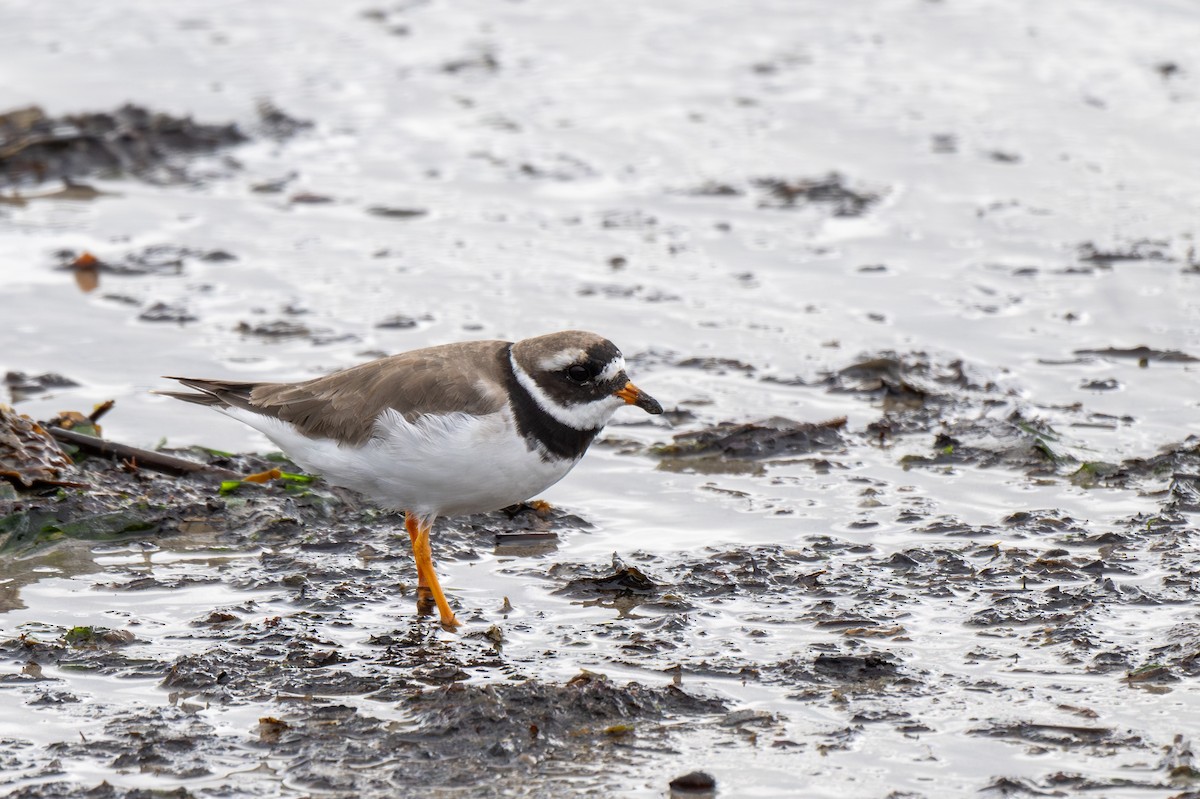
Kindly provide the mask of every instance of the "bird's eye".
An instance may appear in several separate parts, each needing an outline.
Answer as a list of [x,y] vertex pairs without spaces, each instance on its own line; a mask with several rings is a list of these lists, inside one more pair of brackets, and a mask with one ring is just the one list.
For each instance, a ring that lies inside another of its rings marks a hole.
[[568,378],[577,383],[584,383],[592,377],[591,370],[586,366],[581,364],[576,364],[569,367],[566,371]]

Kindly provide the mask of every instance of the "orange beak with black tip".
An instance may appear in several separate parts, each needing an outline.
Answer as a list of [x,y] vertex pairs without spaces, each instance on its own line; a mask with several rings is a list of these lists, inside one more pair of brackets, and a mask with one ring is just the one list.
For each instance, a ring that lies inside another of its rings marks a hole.
[[631,382],[627,382],[623,388],[613,393],[628,404],[634,405],[651,414],[660,414],[664,412],[660,403],[652,397],[639,389]]

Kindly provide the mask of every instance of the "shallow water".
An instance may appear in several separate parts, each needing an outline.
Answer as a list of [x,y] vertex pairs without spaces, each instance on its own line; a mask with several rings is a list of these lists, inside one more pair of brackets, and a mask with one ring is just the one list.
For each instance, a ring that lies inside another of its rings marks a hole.
[[[0,110],[36,103],[52,114],[111,109],[126,101],[211,122],[236,121],[253,138],[247,145],[194,161],[183,185],[88,177],[108,197],[0,206],[0,371],[59,372],[80,385],[26,398],[16,407],[37,419],[115,398],[105,435],[132,444],[268,451],[266,440],[227,419],[148,393],[164,374],[293,379],[322,373],[378,354],[463,338],[517,338],[571,326],[610,335],[629,357],[634,380],[670,407],[695,413],[675,429],[625,410],[606,434],[632,451],[600,445],[546,498],[591,522],[542,555],[512,558],[479,545],[476,560],[442,559],[441,578],[473,627],[502,626],[504,668],[472,671],[470,681],[505,681],[511,672],[564,682],[585,669],[662,686],[678,664],[684,688],[773,716],[750,724],[681,721],[664,743],[631,752],[602,784],[621,796],[662,796],[669,778],[699,767],[715,775],[722,796],[845,796],[1005,794],[1002,777],[1038,790],[1165,798],[1188,787],[1163,760],[1176,735],[1200,735],[1192,675],[1151,687],[1088,667],[1094,650],[1119,651],[1133,669],[1197,620],[1194,588],[1163,588],[1174,557],[1192,558],[1194,515],[1169,539],[1131,543],[1115,583],[1156,593],[1157,602],[1097,604],[1076,632],[1096,645],[1078,652],[1053,635],[1054,622],[975,627],[971,620],[996,605],[998,582],[922,594],[884,563],[900,552],[983,547],[1095,557],[1095,538],[1160,513],[1169,475],[1123,487],[1086,488],[1009,465],[908,466],[903,457],[932,453],[934,428],[875,444],[880,402],[823,385],[824,375],[886,352],[962,367],[976,385],[945,409],[944,426],[1019,411],[1052,427],[1079,462],[1146,458],[1199,432],[1197,363],[1078,352],[1142,347],[1200,357],[1200,257],[1194,251],[1200,190],[1199,19],[1184,2],[816,4],[662,2],[623,7],[576,3],[185,3],[7,3],[0,10]],[[167,662],[211,645],[190,624],[213,608],[253,602],[255,617],[295,615],[288,591],[243,587],[260,551],[210,551],[212,542],[165,539],[160,550],[33,558],[3,565],[14,608],[0,615],[0,634],[94,625],[135,630],[145,653]],[[827,597],[800,590],[695,598],[679,633],[653,628],[677,614],[654,603],[627,611],[560,593],[553,564],[606,567],[614,553],[676,587],[701,553],[755,547],[805,550],[824,536],[870,551],[836,551],[823,568],[880,592]],[[809,421],[848,416],[847,444],[825,471],[804,457],[738,473],[660,470],[644,449],[686,429],[777,416]],[[248,743],[259,717],[286,715],[281,703],[199,705],[187,711],[230,745],[211,755],[209,776],[180,778],[64,755],[61,768],[77,785],[308,792],[289,778],[288,762]],[[171,702],[159,679],[45,668],[79,703],[30,706],[31,686],[0,687],[0,740],[42,743],[102,735],[106,714]],[[832,652],[891,651],[912,683],[799,684],[789,676],[741,680],[737,670]],[[84,295],[52,253],[83,249],[112,262],[159,244],[237,256],[217,263],[185,255],[178,274],[102,275],[100,289]],[[410,625],[411,605],[374,597],[321,629],[351,657],[373,636]],[[818,179],[836,170],[848,189],[878,198],[851,216],[822,201],[785,207],[756,181]],[[256,134],[255,102],[264,98],[315,127],[280,142]],[[33,750],[13,748],[0,788],[61,780]],[[1034,508],[1078,521],[1080,543],[1004,521]],[[132,592],[107,587],[147,568],[157,577],[213,580]],[[893,636],[853,637],[819,617],[864,615]],[[1021,723],[1105,728],[1100,739],[1003,730]],[[414,723],[404,707],[361,697],[338,697],[400,724]],[[156,302],[184,307],[196,321],[147,323],[137,317]],[[283,320],[310,332],[279,340],[238,330]],[[752,368],[689,368],[687,358],[731,358]],[[928,526],[940,517],[977,531],[959,538]],[[412,218],[369,213],[377,207],[427,211]],[[638,634],[676,648],[638,650]],[[415,327],[376,327],[400,313]],[[251,190],[267,181],[285,181],[278,194]]]

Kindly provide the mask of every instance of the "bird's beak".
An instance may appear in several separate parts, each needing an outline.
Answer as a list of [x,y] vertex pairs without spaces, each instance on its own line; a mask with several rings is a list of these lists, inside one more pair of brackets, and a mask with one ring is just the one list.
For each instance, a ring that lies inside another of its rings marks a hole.
[[652,397],[639,389],[631,382],[627,382],[623,388],[613,393],[628,404],[635,405],[651,414],[660,414],[664,412],[660,403]]

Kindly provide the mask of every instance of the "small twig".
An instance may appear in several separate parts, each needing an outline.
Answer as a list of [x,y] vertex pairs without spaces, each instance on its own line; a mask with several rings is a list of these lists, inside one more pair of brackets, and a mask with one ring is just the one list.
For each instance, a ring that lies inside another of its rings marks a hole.
[[139,467],[177,476],[200,474],[223,479],[241,479],[240,475],[232,471],[198,462],[118,443],[68,430],[52,425],[48,430],[55,439],[75,445],[85,452],[121,461],[133,460]]
[[87,417],[93,424],[97,423],[104,415],[114,407],[115,401],[110,399],[95,406],[92,413]]

